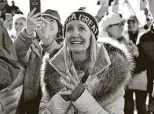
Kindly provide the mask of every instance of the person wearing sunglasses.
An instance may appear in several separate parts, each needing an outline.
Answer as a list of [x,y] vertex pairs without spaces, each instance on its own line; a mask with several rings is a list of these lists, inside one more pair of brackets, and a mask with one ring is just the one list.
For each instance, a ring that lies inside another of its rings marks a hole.
[[[115,40],[119,40],[117,41],[122,42],[126,43],[126,40],[124,36],[123,35],[123,30],[125,22],[123,18],[121,18],[121,16],[119,14],[111,13],[107,15],[102,19],[102,21],[100,23],[101,28],[99,36],[102,37],[109,37]],[[99,39],[99,41],[103,40],[101,39],[103,38]]]

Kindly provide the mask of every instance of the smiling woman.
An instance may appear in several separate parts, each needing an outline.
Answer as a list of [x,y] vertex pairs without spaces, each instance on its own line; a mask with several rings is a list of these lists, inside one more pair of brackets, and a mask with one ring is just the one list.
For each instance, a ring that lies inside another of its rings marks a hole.
[[[87,26],[86,27],[84,22],[73,22],[73,20],[71,24],[71,21],[66,27],[66,32],[67,34],[65,35],[67,39],[68,44],[67,42],[68,47],[70,50],[71,51],[77,52],[82,51],[84,51],[88,49],[90,44],[90,39],[91,37],[90,32],[91,32]],[[80,24],[77,23],[82,23]]]
[[120,44],[114,41],[109,42],[97,43],[97,39],[99,31],[98,24],[95,18],[90,14],[86,12],[82,11],[77,11],[70,14],[66,20],[64,26],[64,38],[65,36],[64,46],[57,53],[54,57],[51,57],[47,54],[43,61],[42,70],[41,75],[42,90],[43,96],[40,105],[40,109],[39,114],[45,114],[43,113],[52,114],[59,114],[57,113],[66,114],[85,114],[85,112],[88,114],[107,114],[111,113],[118,114],[123,114],[124,99],[123,98],[125,85],[131,76],[131,72],[133,67],[133,63],[126,47],[122,44]]

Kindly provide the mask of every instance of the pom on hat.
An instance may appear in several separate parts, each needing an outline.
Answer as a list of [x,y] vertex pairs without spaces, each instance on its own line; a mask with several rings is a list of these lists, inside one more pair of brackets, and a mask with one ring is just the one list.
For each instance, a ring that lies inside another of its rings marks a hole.
[[75,11],[77,12],[73,12],[66,20],[64,24],[64,34],[65,36],[65,31],[67,23],[69,23],[71,21],[76,20],[80,20],[86,24],[87,24],[87,25],[90,29],[94,35],[97,40],[97,37],[99,32],[98,23],[96,19],[90,14],[86,12],[82,11]]

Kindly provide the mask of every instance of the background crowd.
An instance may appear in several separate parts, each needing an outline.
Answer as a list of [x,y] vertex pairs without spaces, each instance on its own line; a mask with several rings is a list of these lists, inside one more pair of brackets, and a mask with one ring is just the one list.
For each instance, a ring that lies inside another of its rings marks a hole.
[[[61,22],[61,17],[58,11],[53,9],[48,9],[44,12],[40,12],[35,14],[36,8],[29,12],[27,18],[20,10],[13,1],[11,7],[6,0],[0,0],[0,114],[86,114],[134,114],[134,112],[138,114],[154,114],[154,18],[154,13],[151,7],[154,1],[141,0],[141,10],[143,11],[146,18],[146,23],[141,25],[140,20],[131,6],[128,0],[123,0],[129,7],[133,14],[125,20],[119,10],[121,0],[100,0],[95,3],[101,6],[96,15],[94,16],[86,12],[86,7],[81,7],[69,15],[64,23]],[[103,46],[98,46],[102,44],[103,42]],[[81,46],[77,45],[85,44]]]

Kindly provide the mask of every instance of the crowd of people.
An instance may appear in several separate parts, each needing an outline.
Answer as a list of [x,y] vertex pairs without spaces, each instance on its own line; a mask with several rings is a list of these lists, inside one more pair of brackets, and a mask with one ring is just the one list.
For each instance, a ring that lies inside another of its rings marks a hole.
[[[146,24],[140,27],[140,22],[135,14],[131,15],[128,19],[124,19],[122,14],[119,13],[119,0],[108,0],[108,7],[104,6],[104,0],[97,2],[100,6],[98,13],[94,16],[87,12],[85,7],[80,7],[77,11],[73,11],[66,19],[64,23],[61,22],[61,19],[58,11],[53,9],[48,9],[43,12],[35,13],[36,8],[29,12],[28,16],[26,18],[14,3],[10,7],[7,3],[7,0],[0,0],[0,53],[0,114],[134,114],[135,109],[138,114],[154,114],[154,48],[154,16],[146,6],[143,10],[146,18]],[[12,15],[12,18],[6,18],[8,13]],[[146,103],[148,97],[148,106]]]
[[25,27],[26,21],[26,17],[24,17],[23,12],[15,5],[14,1],[12,1],[12,5],[11,6],[9,5],[7,0],[0,0],[0,19],[4,24],[4,25],[7,30],[9,34],[9,35],[14,42],[14,38],[15,39],[17,34],[20,32],[23,27]]

